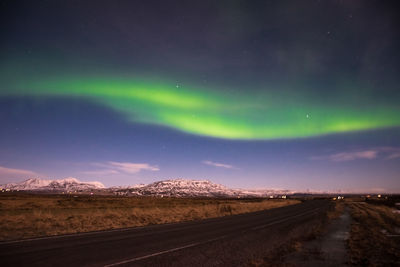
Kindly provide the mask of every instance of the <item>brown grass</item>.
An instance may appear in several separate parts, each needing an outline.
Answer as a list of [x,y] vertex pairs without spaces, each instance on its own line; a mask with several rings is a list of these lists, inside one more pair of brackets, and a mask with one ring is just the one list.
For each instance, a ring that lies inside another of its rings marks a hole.
[[328,211],[326,216],[327,216],[328,221],[330,221],[334,219],[336,219],[341,215],[343,214],[345,206],[345,203],[342,201],[336,201],[332,209]]
[[400,236],[400,215],[393,212],[393,209],[382,205],[371,205],[361,201],[356,203],[349,203],[353,219],[351,227],[350,237],[348,243],[350,263],[354,265],[371,266],[400,266]]
[[102,196],[81,196],[76,197],[59,195],[55,196],[43,195],[5,195],[0,197],[0,240],[5,240],[83,232],[158,224],[202,219],[251,212],[279,207],[299,203],[297,200],[282,200],[278,199],[270,200],[253,199],[249,200],[209,199],[154,198],[150,197],[137,198]]

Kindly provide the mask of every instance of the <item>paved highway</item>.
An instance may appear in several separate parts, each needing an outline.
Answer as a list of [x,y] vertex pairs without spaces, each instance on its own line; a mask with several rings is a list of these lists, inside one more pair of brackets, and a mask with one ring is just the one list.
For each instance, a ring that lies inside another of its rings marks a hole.
[[87,233],[4,242],[0,242],[0,265],[5,266],[156,266],[184,266],[189,264],[198,266],[215,265],[221,266],[234,263],[239,263],[239,254],[243,260],[243,253],[254,254],[268,244],[278,243],[287,239],[290,233],[301,226],[306,228],[309,222],[319,217],[329,206],[330,201],[318,200],[313,200],[290,206],[258,212],[189,222],[169,224]]

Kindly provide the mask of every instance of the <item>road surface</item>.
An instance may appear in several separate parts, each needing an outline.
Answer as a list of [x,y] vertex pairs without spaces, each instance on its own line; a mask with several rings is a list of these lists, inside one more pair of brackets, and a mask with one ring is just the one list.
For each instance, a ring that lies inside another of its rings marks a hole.
[[323,200],[313,200],[298,204],[275,209],[251,213],[189,222],[159,225],[125,229],[87,233],[4,242],[0,242],[0,265],[5,266],[146,266],[208,266],[240,265],[246,257],[252,257],[275,244],[282,243],[296,229],[307,229],[307,224],[319,217],[328,209],[330,201]]

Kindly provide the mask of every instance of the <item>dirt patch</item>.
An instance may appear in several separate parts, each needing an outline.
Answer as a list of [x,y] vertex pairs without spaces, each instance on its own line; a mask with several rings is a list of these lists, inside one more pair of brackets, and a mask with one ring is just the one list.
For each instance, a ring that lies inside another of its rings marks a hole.
[[322,233],[319,234],[317,238],[304,242],[298,242],[297,247],[295,252],[288,254],[284,259],[285,266],[344,266],[347,262],[347,255],[346,242],[349,237],[349,234],[351,219],[350,213],[348,208],[343,208],[341,216],[336,216],[331,220]]

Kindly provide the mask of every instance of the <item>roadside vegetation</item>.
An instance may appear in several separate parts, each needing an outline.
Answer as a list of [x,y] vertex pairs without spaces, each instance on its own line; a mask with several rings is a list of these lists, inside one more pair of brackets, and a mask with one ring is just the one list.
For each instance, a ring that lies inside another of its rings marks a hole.
[[96,196],[84,195],[74,196],[52,195],[30,195],[21,194],[17,195],[1,195],[0,200],[0,240],[8,240],[74,233],[112,229],[194,220],[231,215],[281,207],[298,203],[298,200],[284,199],[204,199],[136,197]]
[[347,251],[346,256],[346,264],[350,266],[400,266],[400,211],[397,209],[400,202],[400,198],[396,197],[383,198],[363,198],[359,197],[333,202],[334,206],[326,214],[309,222],[305,228],[299,227],[300,231],[292,231],[291,238],[285,243],[268,252],[264,258],[251,261],[248,265],[251,266],[321,266],[325,264],[333,264],[326,257],[321,249],[321,242],[328,233],[331,224],[337,223],[337,219],[347,210],[351,216],[351,222],[349,228],[349,234],[344,243]]
[[357,202],[349,203],[353,220],[351,227],[350,236],[348,242],[349,258],[350,264],[360,266],[400,266],[400,214],[392,207],[383,201],[369,201],[367,202]]

